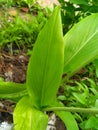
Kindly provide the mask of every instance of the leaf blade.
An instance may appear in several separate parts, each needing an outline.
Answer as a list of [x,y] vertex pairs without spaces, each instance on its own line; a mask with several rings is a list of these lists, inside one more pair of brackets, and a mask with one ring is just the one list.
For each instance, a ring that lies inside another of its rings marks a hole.
[[[59,7],[57,7],[54,12],[50,19],[45,26],[39,35],[32,53],[31,59],[30,60],[28,69],[27,74],[27,86],[30,97],[33,99],[33,104],[37,107],[41,107],[49,105],[53,100],[56,96],[56,93],[58,89],[60,83],[63,67],[64,46],[62,30],[61,19],[60,15],[60,11]],[[33,72],[30,71],[33,70]],[[56,64],[56,68],[55,66]]]
[[25,95],[27,95],[26,84],[22,84],[10,82],[0,82],[0,98],[13,99],[18,99]]
[[64,53],[64,73],[68,74],[66,75],[68,76],[64,78],[70,77],[82,67],[83,67],[90,62],[97,56],[98,51],[97,47],[98,49],[98,23],[97,25],[98,21],[98,14],[94,14],[94,15],[89,16],[81,21],[72,28],[64,37],[65,46]]
[[[79,130],[78,126],[73,116],[70,112],[64,111],[55,111],[56,115],[60,117],[60,118],[64,123],[67,129],[68,130]],[[59,107],[63,107],[65,105],[61,104],[63,103],[57,102],[56,101],[55,106]]]
[[13,129],[18,130],[46,130],[46,126],[47,126],[48,119],[47,115],[40,111],[36,109],[31,107],[31,105],[29,101],[30,101],[28,96],[26,96],[22,98],[18,103],[14,111],[14,122],[15,128]]

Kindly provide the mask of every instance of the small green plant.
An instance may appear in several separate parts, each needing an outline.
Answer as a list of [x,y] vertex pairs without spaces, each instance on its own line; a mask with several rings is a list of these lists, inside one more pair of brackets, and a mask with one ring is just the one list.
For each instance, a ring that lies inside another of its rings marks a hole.
[[25,47],[28,48],[32,48],[32,47],[35,42],[38,35],[38,34],[43,27],[46,22],[48,18],[48,16],[46,17],[43,11],[39,11],[37,15],[36,16],[32,16],[34,15],[27,13],[29,14],[25,14],[24,20],[20,15],[19,17],[18,13],[14,18],[10,16],[10,15],[6,13],[6,15],[9,15],[7,16],[2,16],[1,20],[0,37],[0,49],[4,48],[6,45],[6,47],[11,46],[15,48],[15,45],[17,50],[17,48],[20,49],[21,48],[25,49]]
[[[67,85],[64,86],[64,91],[63,95],[58,96],[58,100],[63,101],[63,103],[70,107],[71,106],[83,108],[89,108],[87,107],[91,108],[90,107],[98,108],[98,86],[96,82],[92,79],[86,77],[82,79],[81,78],[80,82],[75,81],[75,82],[70,79],[67,84]],[[82,130],[86,130],[96,128],[93,130],[98,129],[98,125],[94,125],[97,124],[97,119],[98,121],[97,113],[96,115],[83,113],[75,113],[74,116],[78,123],[80,129]],[[74,83],[73,84],[73,85],[70,84]],[[95,124],[94,122],[95,120]]]
[[24,6],[24,5],[28,7],[29,9],[35,4],[37,0],[20,0],[22,1],[18,0],[15,2],[20,6]]
[[0,0],[0,7],[3,8],[7,8],[15,5],[15,1],[13,0]]
[[14,6],[18,6],[16,5],[21,6],[28,6],[30,9],[36,1],[37,0],[0,0],[0,7],[7,8]]
[[[98,50],[98,14],[96,14],[89,16],[77,24],[63,37],[62,30],[62,25],[60,12],[60,8],[56,7],[53,13],[53,14],[47,22],[46,24],[39,34],[33,49],[31,57],[29,63],[27,71],[26,83],[25,84],[21,84],[6,82],[0,82],[0,97],[2,98],[6,98],[13,99],[18,101],[19,100],[14,111],[14,129],[17,130],[46,130],[48,119],[48,117],[46,113],[48,111],[54,111],[61,119],[65,124],[67,129],[68,130],[79,130],[78,126],[73,115],[72,116],[71,112],[77,112],[94,114],[98,113],[98,109],[93,107],[89,108],[65,107],[64,106],[60,101],[58,101],[56,96],[58,89],[60,85],[66,85],[68,79],[81,68],[91,61],[97,56]],[[66,75],[62,80],[62,74]]]

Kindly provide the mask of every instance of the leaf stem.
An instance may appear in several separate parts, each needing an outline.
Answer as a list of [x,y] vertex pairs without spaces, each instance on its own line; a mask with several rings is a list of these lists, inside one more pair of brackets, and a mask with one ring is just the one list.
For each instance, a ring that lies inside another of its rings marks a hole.
[[85,113],[94,114],[98,114],[98,109],[96,108],[84,108],[70,107],[51,107],[47,108],[44,108],[43,111],[65,111],[74,112]]

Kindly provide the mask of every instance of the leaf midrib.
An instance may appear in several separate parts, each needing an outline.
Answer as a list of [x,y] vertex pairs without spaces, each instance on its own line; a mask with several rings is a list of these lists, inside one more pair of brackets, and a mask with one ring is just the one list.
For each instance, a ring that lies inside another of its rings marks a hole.
[[46,70],[48,61],[49,53],[50,47],[52,43],[52,38],[53,40],[52,36],[53,38],[54,26],[55,28],[56,19],[58,12],[55,14],[55,16],[54,20],[55,18],[54,22],[51,33],[50,38],[50,43],[49,41],[50,44],[49,45],[47,54],[46,59],[46,63],[44,69],[45,67],[44,71],[45,70],[43,74],[44,74],[44,77],[42,83],[42,87],[41,91],[42,89],[41,94],[41,107],[43,107],[43,100],[45,97],[44,98],[45,90],[45,86],[46,88],[45,83],[45,79],[47,78],[45,78],[47,74],[46,72],[48,71]]

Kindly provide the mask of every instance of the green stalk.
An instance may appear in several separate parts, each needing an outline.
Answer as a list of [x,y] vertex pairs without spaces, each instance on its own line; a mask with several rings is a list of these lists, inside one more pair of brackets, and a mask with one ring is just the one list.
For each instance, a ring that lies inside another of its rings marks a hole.
[[68,107],[52,107],[48,108],[44,108],[43,111],[65,111],[74,112],[85,113],[94,114],[98,114],[98,109],[96,108],[82,108]]

